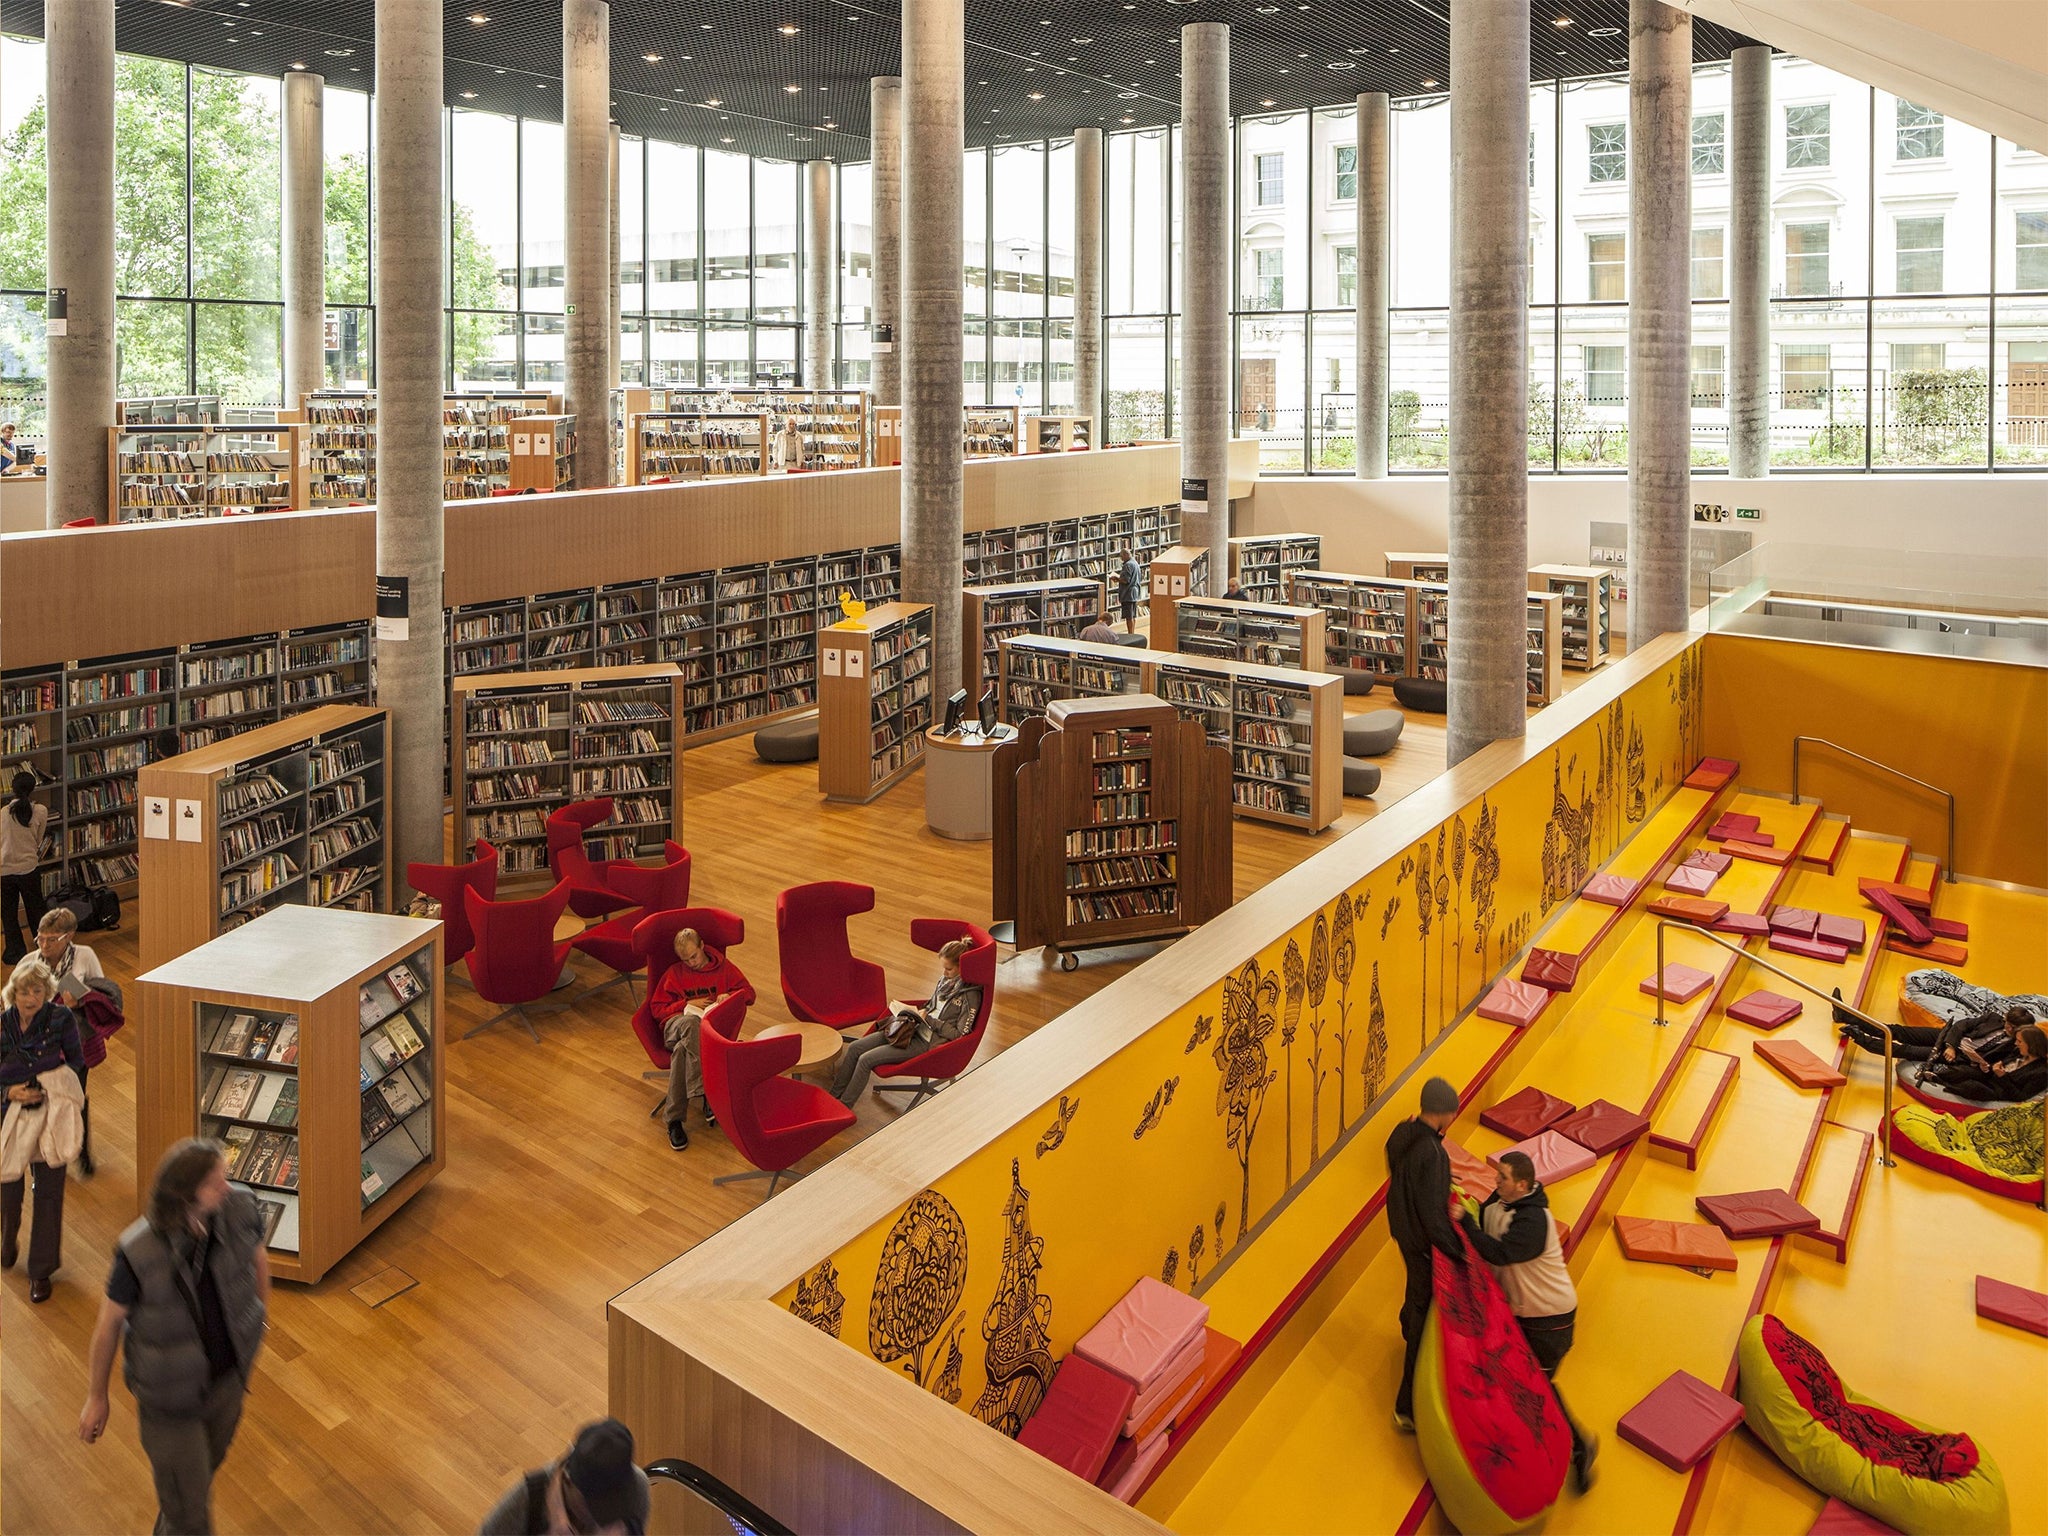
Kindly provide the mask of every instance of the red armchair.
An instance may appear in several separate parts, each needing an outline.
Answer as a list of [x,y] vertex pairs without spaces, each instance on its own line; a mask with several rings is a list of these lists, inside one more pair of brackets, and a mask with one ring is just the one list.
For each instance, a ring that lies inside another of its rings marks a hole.
[[558,880],[570,883],[569,909],[587,920],[597,919],[633,905],[632,901],[612,888],[610,876],[618,861],[591,859],[586,852],[583,841],[591,829],[613,820],[616,802],[609,796],[570,803],[549,814],[546,825],[549,868]]
[[[480,998],[502,1005],[500,1013],[462,1035],[467,1039],[515,1013],[537,1043],[539,1037],[528,1010],[548,996],[558,980],[571,943],[554,941],[553,932],[569,899],[569,885],[562,881],[544,896],[528,900],[492,901],[467,888],[462,895],[475,942],[468,959],[472,982]],[[563,1004],[545,1004],[542,1011],[559,1011]]]
[[444,965],[453,967],[469,953],[475,941],[466,910],[463,892],[475,889],[486,901],[495,898],[500,855],[491,843],[480,839],[474,845],[475,857],[470,863],[453,865],[407,863],[406,880],[413,890],[440,902],[444,927]]
[[978,926],[956,919],[914,918],[910,930],[913,943],[935,952],[953,939],[965,939],[972,945],[959,961],[963,981],[980,989],[979,1011],[970,1029],[957,1038],[940,1043],[908,1060],[874,1067],[875,1078],[901,1078],[909,1081],[875,1084],[876,1093],[911,1093],[909,1108],[915,1107],[964,1072],[975,1056],[991,1016],[997,965],[997,947],[992,937]]
[[643,962],[635,947],[634,936],[639,925],[651,914],[676,911],[688,904],[691,875],[691,855],[674,841],[665,841],[666,863],[649,868],[625,861],[610,862],[605,872],[608,889],[631,902],[635,909],[584,931],[571,942],[573,948],[609,967],[616,974],[579,994],[576,1000],[624,980],[632,996],[632,978]]
[[852,955],[847,934],[847,917],[874,909],[875,893],[871,886],[845,881],[826,881],[790,887],[778,894],[776,908],[778,954],[782,991],[793,1018],[841,1029],[871,1025],[888,1015],[889,1003],[884,968]]
[[796,1033],[767,1040],[740,1041],[739,1033],[748,1005],[737,994],[714,1005],[700,1023],[700,1047],[706,1094],[728,1139],[755,1168],[747,1172],[719,1176],[712,1181],[720,1185],[755,1178],[768,1177],[770,1197],[781,1177],[800,1177],[791,1171],[793,1165],[855,1122],[855,1114],[820,1087],[781,1075],[798,1061],[802,1040]]
[[[688,907],[640,916],[630,939],[640,967],[647,971],[648,996],[639,1003],[631,1021],[632,1028],[654,1069],[643,1073],[647,1080],[666,1080],[673,1056],[667,1046],[662,1022],[654,1019],[651,1010],[653,992],[669,968],[676,963],[673,940],[681,928],[694,928],[705,943],[729,955],[744,939],[744,920],[735,913],[712,907]],[[750,1006],[756,999],[751,984],[738,995]],[[662,1109],[662,1102],[658,1100],[650,1119]]]

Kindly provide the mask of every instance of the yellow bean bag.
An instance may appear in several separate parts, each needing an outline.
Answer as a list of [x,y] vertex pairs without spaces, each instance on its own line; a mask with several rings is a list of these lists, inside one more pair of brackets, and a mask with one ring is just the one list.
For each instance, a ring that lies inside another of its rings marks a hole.
[[1845,1387],[1820,1351],[1772,1314],[1750,1318],[1739,1342],[1740,1396],[1747,1426],[1794,1472],[1816,1489],[1882,1520],[1907,1536],[2006,1536],[2010,1529],[2007,1494],[2000,1474],[1967,1434],[1939,1432],[1894,1414]]
[[1887,1128],[1886,1144],[1896,1154],[1991,1193],[2038,1204],[2043,1192],[2044,1147],[2043,1109],[2039,1100],[1991,1107],[1957,1116],[1914,1101],[1896,1107]]

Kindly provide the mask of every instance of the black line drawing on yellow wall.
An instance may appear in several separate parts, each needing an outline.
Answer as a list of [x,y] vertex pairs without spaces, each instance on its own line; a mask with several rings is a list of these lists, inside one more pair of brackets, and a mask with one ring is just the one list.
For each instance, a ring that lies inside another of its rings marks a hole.
[[1171,1287],[1175,1284],[1180,1261],[1180,1254],[1177,1247],[1170,1247],[1162,1264],[1161,1273],[1161,1282]]
[[[1226,1120],[1226,1143],[1240,1163],[1241,1187],[1239,1242],[1243,1242],[1249,1227],[1250,1164],[1253,1144],[1267,1092],[1279,1073],[1271,1067],[1267,1041],[1274,1032],[1280,997],[1280,978],[1262,969],[1254,958],[1223,982],[1222,1030],[1212,1055],[1219,1072],[1216,1113]],[[1191,1261],[1199,1251],[1191,1245]],[[1218,1254],[1222,1251],[1219,1223]]]
[[[1556,906],[1576,894],[1590,873],[1592,860],[1593,804],[1580,771],[1578,799],[1575,804],[1565,789],[1566,766],[1562,765],[1562,749],[1553,749],[1553,804],[1543,837],[1541,912],[1546,915]],[[1576,768],[1576,755],[1570,766]]]
[[[1348,1046],[1350,1035],[1348,1012],[1348,986],[1356,964],[1355,909],[1348,889],[1340,895],[1333,909],[1331,924],[1331,972],[1339,987],[1339,1019],[1335,1035],[1338,1051],[1337,1077],[1339,1090],[1338,1129],[1340,1136],[1348,1124]],[[1362,907],[1370,898],[1369,890],[1358,905]]]
[[839,1273],[831,1258],[826,1258],[799,1279],[797,1291],[789,1306],[791,1313],[836,1339],[841,1336],[845,1297],[838,1284]]
[[1631,720],[1629,726],[1626,760],[1627,818],[1630,823],[1641,821],[1648,811],[1645,790],[1646,755],[1644,739],[1638,722]]
[[1319,909],[1313,923],[1305,977],[1310,1015],[1311,1046],[1308,1062],[1311,1091],[1310,1129],[1311,1133],[1310,1167],[1314,1168],[1320,1156],[1320,1112],[1322,1083],[1327,1072],[1324,1062],[1322,1034],[1323,1022],[1321,1011],[1329,977],[1329,941],[1326,915]]
[[1455,915],[1445,922],[1445,934],[1450,937],[1453,956],[1451,1008],[1453,1015],[1461,1008],[1463,995],[1462,983],[1464,880],[1468,851],[1467,826],[1464,815],[1460,813],[1453,823],[1450,844],[1450,873],[1448,895],[1455,908]]
[[1205,1249],[1205,1235],[1203,1226],[1198,1222],[1191,1233],[1187,1251],[1191,1294],[1199,1282],[1199,1263]]
[[913,1198],[885,1238],[871,1295],[868,1332],[870,1353],[884,1365],[903,1360],[903,1370],[921,1387],[927,1386],[928,1352],[944,1330],[960,1300],[967,1278],[968,1248],[966,1229],[955,1207],[940,1192],[927,1188]]
[[1210,1015],[1203,1014],[1198,1016],[1190,1038],[1183,1048],[1183,1054],[1191,1054],[1200,1046],[1210,1038],[1213,1021]]
[[1293,1123],[1294,1101],[1292,1085],[1294,1054],[1293,1049],[1305,994],[1305,968],[1298,942],[1290,937],[1284,950],[1282,967],[1284,1007],[1279,1044],[1286,1065],[1285,1112],[1285,1175],[1283,1188],[1293,1188]]
[[1450,1016],[1456,1012],[1456,997],[1447,995],[1445,975],[1445,939],[1449,925],[1448,917],[1451,891],[1447,850],[1447,827],[1440,824],[1435,847],[1435,872],[1433,889],[1438,937],[1437,1033],[1441,1036]]
[[1223,1250],[1223,1243],[1222,1234],[1227,1218],[1227,1201],[1219,1201],[1214,1214],[1213,1223],[1216,1236],[1217,1251],[1219,1255]]
[[1384,1087],[1388,1052],[1387,1018],[1381,990],[1378,961],[1373,961],[1368,1002],[1367,1043],[1361,1066],[1363,1082],[1361,1115],[1369,1114]]
[[1413,860],[1405,857],[1395,876],[1397,888],[1389,897],[1382,911],[1380,921],[1380,941],[1385,944],[1393,920],[1402,906],[1402,898],[1399,883],[1408,879],[1413,869]]
[[1475,951],[1480,963],[1482,986],[1491,972],[1488,957],[1488,945],[1496,919],[1496,889],[1501,871],[1498,835],[1498,813],[1483,796],[1469,850],[1470,876]]
[[1044,1239],[1032,1233],[1029,1216],[1029,1192],[1021,1184],[1019,1163],[1013,1159],[1011,1189],[1004,1210],[1005,1237],[1002,1269],[996,1292],[982,1319],[987,1384],[973,1406],[973,1415],[1013,1439],[1042,1402],[1056,1369],[1051,1347],[1052,1299],[1041,1292],[1038,1281],[1044,1260]]
[[1070,1125],[1078,1109],[1078,1100],[1062,1094],[1057,1108],[1055,1121],[1043,1132],[1035,1146],[1035,1156],[1041,1158],[1060,1147],[1063,1143]]
[[1181,1078],[1177,1075],[1167,1079],[1154,1094],[1144,1110],[1133,1133],[1133,1140],[1140,1139],[1159,1124],[1165,1109],[1170,1106]]
[[1605,850],[1611,853],[1619,844],[1624,803],[1621,777],[1625,743],[1623,701],[1616,700],[1609,705],[1595,725],[1596,740],[1598,747],[1595,792]]
[[1425,840],[1419,844],[1413,857],[1413,892],[1416,904],[1422,968],[1418,986],[1419,1026],[1419,1050],[1427,1047],[1430,1039],[1427,973],[1428,950],[1435,909],[1433,862],[1431,845]]
[[960,1338],[965,1326],[966,1319],[963,1312],[953,1318],[945,1336],[944,1366],[932,1389],[933,1394],[957,1406],[961,1397],[961,1377],[965,1359],[960,1346]]

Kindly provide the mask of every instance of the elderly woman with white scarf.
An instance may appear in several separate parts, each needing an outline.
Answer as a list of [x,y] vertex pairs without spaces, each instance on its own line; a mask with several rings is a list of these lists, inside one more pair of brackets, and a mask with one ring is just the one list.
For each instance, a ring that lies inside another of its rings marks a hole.
[[78,1151],[82,1134],[80,1118],[83,1096],[76,1075],[86,1063],[75,1014],[57,1000],[54,977],[40,955],[31,955],[17,964],[0,995],[0,1092],[7,1105],[5,1121],[0,1121],[0,1269],[11,1269],[16,1257],[26,1175],[33,1178],[35,1207],[28,1263],[31,1302],[45,1302],[51,1294],[51,1278],[61,1261],[63,1203],[66,1168]]

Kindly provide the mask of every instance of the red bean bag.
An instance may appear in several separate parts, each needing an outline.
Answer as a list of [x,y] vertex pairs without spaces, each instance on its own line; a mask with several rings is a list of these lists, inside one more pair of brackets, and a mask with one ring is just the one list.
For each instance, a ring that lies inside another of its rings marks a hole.
[[1557,1097],[1531,1085],[1523,1088],[1481,1112],[1481,1125],[1513,1140],[1520,1141],[1534,1136],[1574,1110],[1576,1106],[1570,1101]]
[[1489,1270],[1466,1241],[1467,1261],[1458,1266],[1439,1251],[1432,1255],[1435,1301],[1425,1322],[1414,1393],[1417,1446],[1444,1517],[1466,1536],[1491,1536],[1535,1529],[1545,1521],[1562,1488],[1571,1455],[1570,1433],[1559,1404]]

